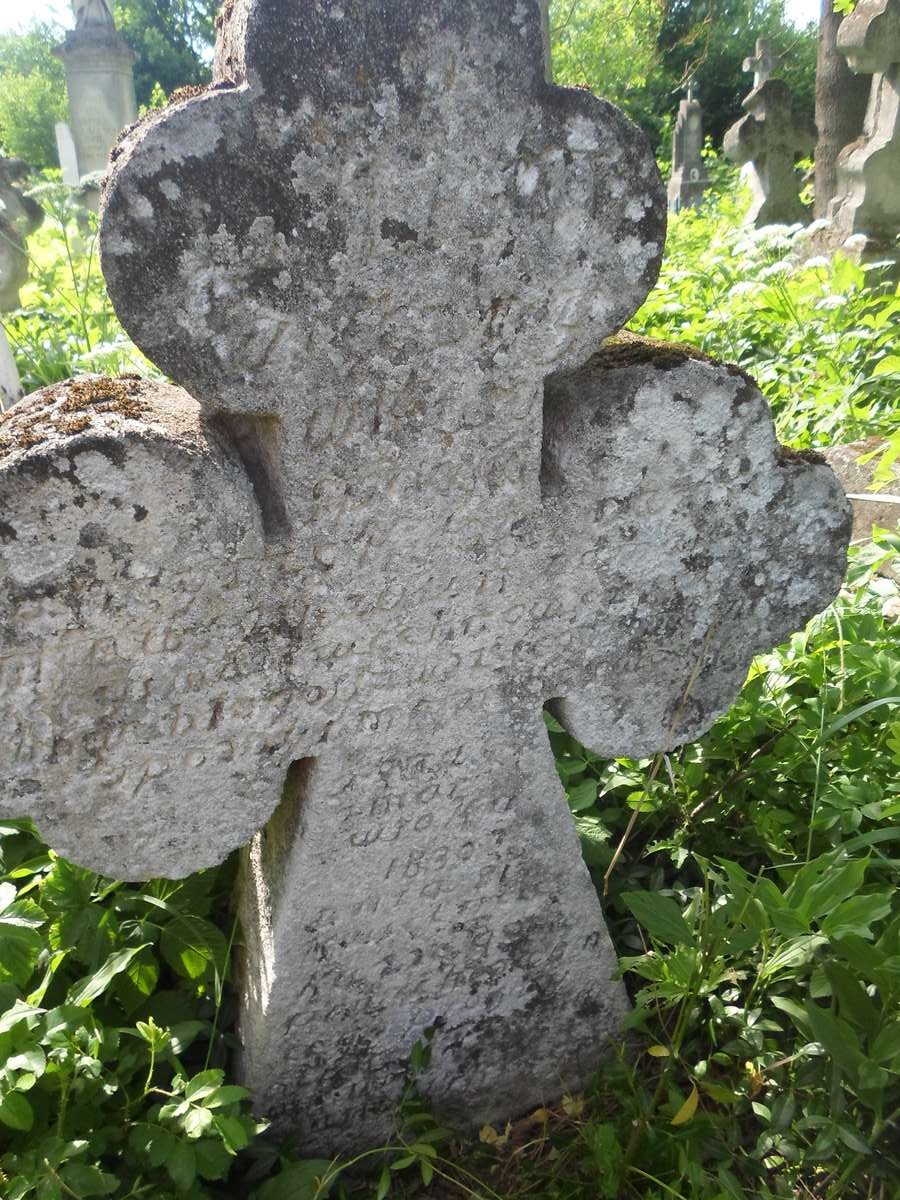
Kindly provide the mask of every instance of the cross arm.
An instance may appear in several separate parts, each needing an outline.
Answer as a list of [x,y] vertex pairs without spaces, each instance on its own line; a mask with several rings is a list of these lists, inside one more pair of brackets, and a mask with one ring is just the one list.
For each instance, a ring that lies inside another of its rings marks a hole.
[[841,585],[850,525],[849,505],[831,469],[818,456],[793,454],[777,444],[769,407],[748,375],[685,348],[627,336],[609,342],[581,372],[553,377],[546,386],[543,487],[546,517],[554,530],[547,540],[559,547],[557,580],[555,713],[566,728],[587,745],[604,755],[641,757],[699,737],[735,699],[753,654],[776,644],[829,603]]
[[279,737],[285,730],[284,669],[268,668],[279,638],[271,605],[271,575],[260,508],[244,465],[227,440],[201,420],[198,405],[179,389],[129,378],[86,377],[44,389],[11,408],[0,422],[0,716],[4,730],[0,808],[7,815],[31,815],[53,848],[84,865],[116,878],[178,877],[219,861],[263,824],[277,802],[285,770]]

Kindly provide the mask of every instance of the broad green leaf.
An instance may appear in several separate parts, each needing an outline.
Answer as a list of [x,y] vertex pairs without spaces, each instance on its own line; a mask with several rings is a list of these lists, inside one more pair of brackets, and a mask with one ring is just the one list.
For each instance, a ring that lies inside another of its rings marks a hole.
[[26,1132],[32,1128],[34,1120],[34,1115],[32,1107],[28,1099],[21,1092],[13,1091],[6,1095],[0,1103],[0,1123],[14,1130]]
[[[292,1164],[279,1174],[266,1182],[252,1193],[252,1200],[317,1200],[328,1195],[332,1185],[338,1174],[334,1169],[331,1161],[311,1159]],[[328,1183],[321,1182],[327,1178]]]
[[647,930],[653,939],[667,945],[693,945],[693,935],[674,899],[655,892],[623,892],[621,898],[637,921]]
[[881,1020],[880,1013],[860,982],[848,969],[838,962],[831,960],[824,963],[823,968],[837,1000],[840,1015],[851,1022],[871,1037],[879,1030]]
[[830,939],[838,940],[852,934],[870,941],[874,936],[871,926],[888,915],[892,907],[892,892],[886,891],[853,896],[837,906],[832,912],[821,921],[821,927]]
[[181,913],[164,927],[160,941],[160,949],[165,959],[177,973],[191,980],[197,980],[206,975],[212,976],[215,971],[223,975],[227,953],[227,942],[221,931],[205,919],[191,914]]
[[62,1168],[61,1176],[71,1193],[83,1198],[113,1195],[118,1189],[119,1183],[116,1177],[93,1165],[80,1163],[69,1163]]
[[214,1126],[219,1132],[227,1149],[232,1153],[236,1153],[246,1147],[250,1141],[250,1136],[244,1124],[239,1117],[217,1112],[213,1116]]
[[795,908],[806,921],[814,921],[833,911],[836,906],[857,893],[863,882],[868,864],[867,859],[856,859],[839,866],[826,869],[822,877],[809,887],[802,899],[793,901]]
[[852,1026],[810,1000],[806,1000],[805,1008],[815,1040],[822,1045],[837,1065],[851,1077],[855,1078],[860,1065],[865,1060],[858,1047],[858,1039],[854,1034]]
[[189,1191],[196,1177],[196,1160],[193,1147],[184,1141],[177,1141],[165,1163],[165,1167],[179,1191]]
[[68,999],[69,1004],[82,1007],[87,1005],[104,993],[114,978],[126,969],[133,959],[144,949],[147,944],[135,947],[130,947],[117,951],[109,957],[100,969],[73,987],[70,991]]
[[888,1066],[895,1070],[900,1071],[900,1020],[896,1020],[882,1028],[870,1046],[870,1056],[876,1063]]
[[224,1074],[222,1070],[216,1069],[211,1069],[200,1072],[189,1080],[185,1088],[184,1094],[186,1099],[196,1102],[209,1095],[223,1084]]
[[595,778],[590,777],[567,789],[568,804],[572,812],[578,813],[593,806],[597,798],[598,782]]

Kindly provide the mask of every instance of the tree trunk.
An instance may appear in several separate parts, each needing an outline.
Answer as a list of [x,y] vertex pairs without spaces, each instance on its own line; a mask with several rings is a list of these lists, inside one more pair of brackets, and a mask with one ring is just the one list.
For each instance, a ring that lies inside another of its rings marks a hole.
[[836,193],[837,187],[836,159],[841,149],[861,134],[872,77],[865,75],[854,75],[835,43],[842,16],[834,12],[833,0],[822,0],[816,72],[815,117],[818,135],[815,157],[815,200],[814,217],[826,217],[829,203]]

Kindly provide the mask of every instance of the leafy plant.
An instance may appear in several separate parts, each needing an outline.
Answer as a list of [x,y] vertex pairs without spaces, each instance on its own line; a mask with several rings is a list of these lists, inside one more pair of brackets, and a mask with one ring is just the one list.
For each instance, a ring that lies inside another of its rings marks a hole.
[[246,1113],[245,1089],[225,1082],[222,1067],[226,1043],[219,1020],[231,943],[209,916],[217,911],[223,916],[230,871],[205,872],[181,882],[157,881],[140,888],[110,881],[62,860],[41,845],[25,822],[0,828],[0,1172],[5,1200],[149,1196],[163,1200],[214,1195],[207,1184],[226,1177],[233,1159],[262,1127]]
[[896,342],[900,292],[882,266],[859,266],[841,256],[797,261],[797,243],[801,228],[772,226],[756,231],[741,224],[744,201],[732,193],[711,196],[701,209],[671,214],[664,263],[657,286],[629,325],[636,331],[654,337],[682,341],[744,368],[755,378],[772,407],[780,439],[800,449],[896,433],[900,362]]
[[46,183],[32,193],[45,209],[45,222],[28,240],[30,279],[23,290],[20,309],[2,314],[2,324],[12,348],[26,393],[71,376],[91,372],[117,374],[130,372],[153,376],[160,375],[128,339],[113,312],[100,270],[97,246],[97,223],[95,215],[78,203],[72,190],[58,182]]

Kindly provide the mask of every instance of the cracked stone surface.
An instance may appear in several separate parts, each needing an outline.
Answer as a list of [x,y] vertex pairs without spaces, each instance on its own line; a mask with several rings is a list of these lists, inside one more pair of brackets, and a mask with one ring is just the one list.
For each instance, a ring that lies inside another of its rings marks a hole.
[[826,465],[780,453],[765,402],[745,375],[682,350],[627,338],[596,348],[638,306],[654,280],[663,239],[664,199],[650,150],[637,130],[605,102],[545,84],[539,6],[522,0],[310,3],[285,13],[277,0],[236,0],[220,26],[213,91],[180,102],[130,133],[118,149],[102,216],[102,263],[119,316],[138,344],[184,388],[96,377],[43,390],[14,407],[0,425],[0,717],[8,736],[3,812],[33,815],[52,846],[75,860],[124,878],[186,874],[249,842],[243,858],[242,1067],[258,1108],[310,1152],[347,1151],[388,1134],[411,1047],[427,1025],[437,1026],[433,1063],[422,1085],[438,1111],[467,1124],[498,1120],[585,1083],[626,1008],[611,949],[541,722],[544,704],[598,752],[639,755],[698,736],[733,699],[753,652],[773,644],[830,601],[840,582],[849,523],[845,498]]

